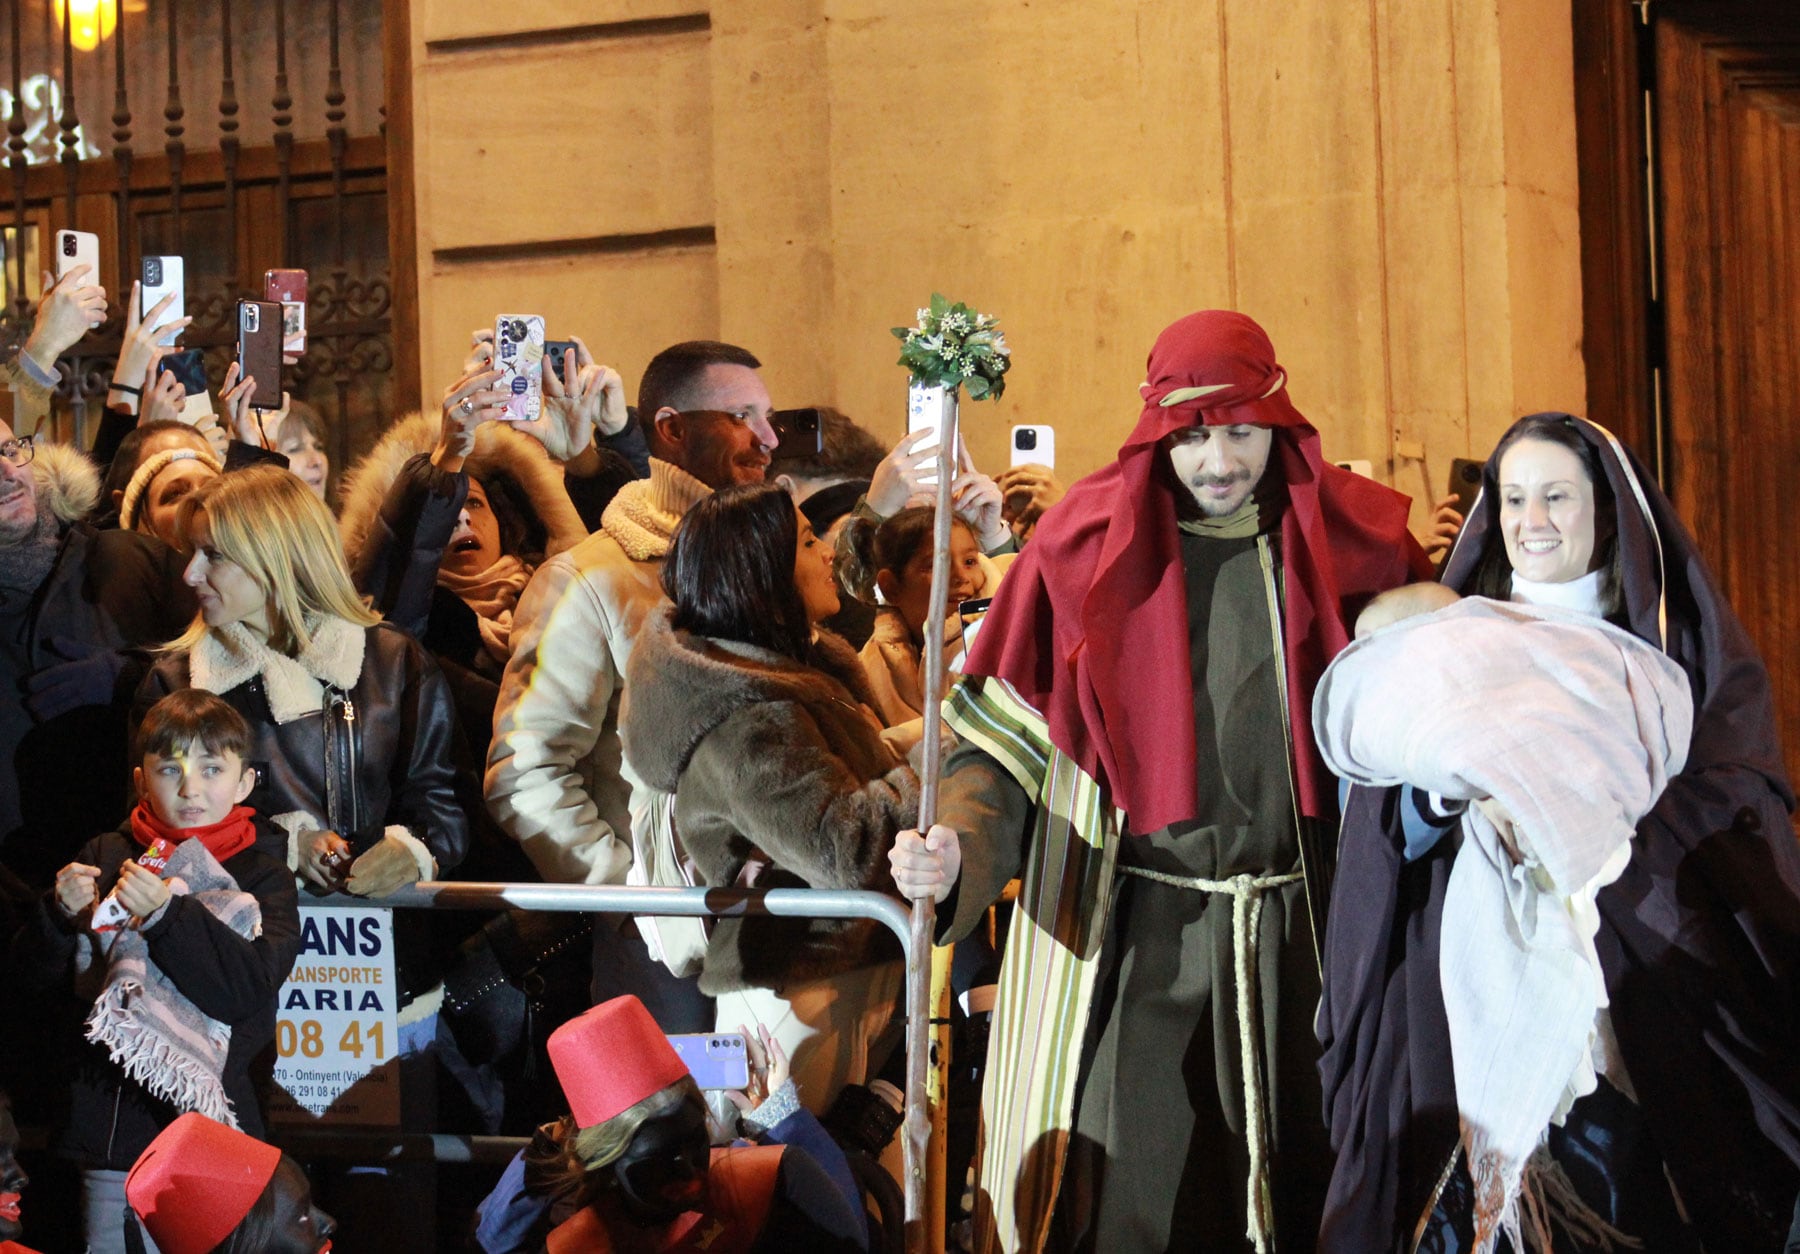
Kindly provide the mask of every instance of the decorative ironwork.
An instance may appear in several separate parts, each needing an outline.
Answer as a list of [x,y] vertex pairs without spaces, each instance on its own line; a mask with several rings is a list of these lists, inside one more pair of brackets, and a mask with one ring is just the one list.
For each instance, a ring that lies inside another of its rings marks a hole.
[[8,145],[14,204],[15,275],[13,286],[16,322],[23,322],[28,315],[24,236],[26,224],[27,152],[26,132],[27,126],[21,105],[24,98],[22,64],[22,29],[21,16],[22,0],[13,0],[11,7],[11,73],[13,106],[8,119]]
[[180,251],[182,237],[182,167],[185,148],[182,138],[184,131],[183,120],[185,112],[180,93],[178,64],[179,50],[179,9],[172,3],[168,11],[167,39],[169,72],[168,95],[164,110],[166,142],[165,151],[168,160],[171,222],[176,252]]
[[[115,102],[112,116],[116,181],[115,197],[118,256],[122,263],[131,253],[130,179],[133,161],[132,139],[132,119],[126,83],[126,30],[124,18],[124,0],[115,0]],[[120,299],[127,298],[126,293],[120,293]]]
[[235,270],[237,254],[237,177],[239,146],[237,113],[239,109],[233,76],[232,19],[231,0],[220,0],[222,73],[220,104],[220,141],[225,183],[226,254]]
[[[107,0],[113,17],[111,147],[108,153],[88,142],[70,84],[76,65],[68,21],[63,26],[59,75],[47,64],[27,65],[21,36],[23,0],[11,0],[0,12],[11,35],[10,84],[0,85],[11,204],[0,190],[0,216],[21,240],[35,240],[34,212],[52,206],[57,226],[113,212],[118,272],[107,284],[113,302],[105,321],[60,358],[57,394],[60,434],[86,439],[88,413],[102,405],[123,339],[125,311],[141,252],[196,249],[187,266],[186,312],[194,318],[181,343],[202,350],[215,386],[235,353],[237,299],[262,294],[261,268],[312,260],[307,353],[284,371],[286,388],[324,408],[335,432],[332,449],[340,465],[387,420],[381,401],[395,362],[391,328],[392,296],[379,241],[360,212],[351,231],[351,198],[381,193],[381,159],[364,138],[351,139],[342,38],[342,0],[289,12],[288,0],[153,0],[128,29],[125,0]],[[267,148],[244,147],[243,101],[237,90],[235,52],[241,25],[267,19],[271,5],[275,21],[274,80],[268,114],[272,135]],[[179,58],[209,13],[215,16],[220,75],[217,148],[191,144]],[[295,135],[294,89],[288,59],[288,35],[304,39],[328,35],[329,65],[322,98],[326,143],[300,148]],[[161,154],[135,152],[133,138],[149,139],[133,109],[128,33],[140,58],[165,35],[167,79]],[[14,301],[0,312],[0,352],[22,341],[30,329],[33,281],[24,247],[5,256]],[[275,189],[280,225],[278,235],[239,215],[251,200],[239,192],[257,184]],[[219,233],[227,274],[217,275],[188,228],[223,211]],[[49,6],[70,0],[47,0],[42,48],[55,57]],[[52,187],[31,167],[51,163],[61,166]],[[379,58],[380,49],[357,40],[350,55]],[[161,230],[160,242],[146,250],[146,228]],[[167,176],[146,184],[146,168]],[[304,215],[307,204],[327,212]]]
[[290,202],[293,144],[293,100],[288,82],[286,47],[286,0],[274,0],[276,19],[276,55],[275,94],[272,101],[274,140],[278,163],[278,209],[283,227],[280,257],[282,266],[286,267],[292,254],[292,235]]
[[66,179],[66,200],[68,220],[74,222],[80,164],[82,157],[78,119],[75,108],[73,57],[73,24],[69,10],[70,0],[61,0],[63,8],[63,76],[62,107],[58,120],[61,133],[62,162]]

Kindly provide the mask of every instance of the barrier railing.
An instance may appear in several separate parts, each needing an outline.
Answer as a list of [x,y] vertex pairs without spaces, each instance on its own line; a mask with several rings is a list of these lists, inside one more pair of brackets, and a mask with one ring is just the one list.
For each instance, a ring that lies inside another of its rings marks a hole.
[[[465,910],[519,910],[668,917],[736,917],[757,916],[872,920],[887,928],[900,942],[910,976],[916,960],[910,911],[897,899],[874,891],[803,889],[684,888],[524,883],[429,881],[402,888],[385,897],[366,898],[340,894],[303,898],[303,905]],[[429,1159],[441,1162],[504,1161],[525,1144],[524,1138],[403,1133],[396,1136],[308,1129],[278,1136],[288,1145],[332,1156],[345,1150],[369,1161],[385,1159]],[[907,1190],[905,1218],[909,1250],[942,1249],[942,1233],[927,1237],[923,1202]],[[924,1147],[907,1140],[903,1143],[907,1178],[925,1179]],[[923,1093],[908,1092],[908,1106],[923,1102]],[[933,1179],[926,1192],[935,1193],[945,1182]]]

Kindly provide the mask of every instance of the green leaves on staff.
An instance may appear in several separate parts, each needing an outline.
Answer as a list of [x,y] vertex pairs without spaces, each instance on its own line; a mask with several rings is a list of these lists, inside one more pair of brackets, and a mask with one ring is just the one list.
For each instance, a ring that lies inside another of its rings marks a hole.
[[917,326],[892,328],[892,333],[903,342],[898,363],[908,369],[914,384],[965,390],[972,401],[1001,397],[1010,365],[1010,349],[995,317],[977,312],[964,303],[950,303],[941,293],[933,293],[929,306],[917,310]]

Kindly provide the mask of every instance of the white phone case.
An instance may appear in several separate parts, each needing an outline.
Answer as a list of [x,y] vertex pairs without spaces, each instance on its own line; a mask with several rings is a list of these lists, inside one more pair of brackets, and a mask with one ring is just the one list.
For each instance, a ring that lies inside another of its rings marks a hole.
[[498,420],[513,422],[536,420],[542,412],[545,326],[543,317],[538,315],[502,314],[496,319],[494,368],[502,373],[493,387],[510,394]]
[[[1038,464],[1054,469],[1055,435],[1053,426],[1037,424],[1025,424],[1012,427],[1009,465],[1014,467],[1027,464]],[[1021,447],[1021,433],[1032,433],[1025,442],[1032,447]]]
[[[936,454],[941,442],[936,434],[941,423],[946,391],[942,386],[909,384],[908,393],[908,434],[929,430],[933,435],[914,446],[912,455]],[[930,470],[918,480],[922,486],[935,486],[938,481],[935,470]]]
[[79,266],[88,266],[88,273],[85,280],[89,285],[100,283],[99,266],[99,241],[97,235],[87,232],[65,229],[57,231],[56,248],[55,277],[59,281],[70,271]]
[[[159,318],[159,324],[182,318],[185,314],[184,262],[180,255],[145,256],[142,266],[142,281],[140,291],[140,317],[144,316],[166,295],[173,291],[175,298]],[[171,331],[160,338],[158,344],[173,345],[178,342],[179,332]]]

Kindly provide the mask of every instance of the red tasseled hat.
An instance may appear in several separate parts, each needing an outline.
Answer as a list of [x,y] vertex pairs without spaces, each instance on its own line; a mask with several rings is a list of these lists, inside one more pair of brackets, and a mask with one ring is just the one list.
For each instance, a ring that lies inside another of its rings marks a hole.
[[548,1052],[578,1127],[587,1128],[601,1123],[689,1075],[689,1071],[647,1010],[635,996],[625,995],[600,1004],[557,1029],[548,1039]]
[[163,1254],[208,1254],[239,1226],[272,1179],[281,1157],[280,1150],[191,1111],[165,1128],[136,1161],[127,1178],[125,1196]]

